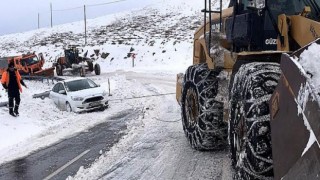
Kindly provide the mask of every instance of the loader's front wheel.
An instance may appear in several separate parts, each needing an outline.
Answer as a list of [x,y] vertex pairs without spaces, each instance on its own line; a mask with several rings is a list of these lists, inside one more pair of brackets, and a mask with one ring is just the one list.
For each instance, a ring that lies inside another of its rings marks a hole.
[[99,64],[95,64],[94,69],[96,75],[100,75],[101,73],[101,69]]
[[91,61],[87,61],[87,64],[90,72],[93,72],[94,71],[94,67],[92,62]]
[[269,179],[273,177],[273,167],[272,152],[271,139],[270,118],[269,101],[276,87],[281,74],[279,65],[275,63],[249,63],[240,67],[239,71],[235,74],[233,84],[230,90],[231,90],[230,108],[229,135],[232,162],[237,172],[238,179]]
[[79,70],[80,75],[81,77],[85,77],[86,75],[86,71],[84,67],[81,67]]
[[182,118],[183,129],[188,140],[192,147],[198,150],[204,150],[223,149],[227,144],[227,124],[223,120],[223,103],[215,100],[218,89],[218,81],[217,76],[219,72],[209,69],[207,64],[200,64],[198,65],[190,66],[186,72],[184,79],[181,102]]

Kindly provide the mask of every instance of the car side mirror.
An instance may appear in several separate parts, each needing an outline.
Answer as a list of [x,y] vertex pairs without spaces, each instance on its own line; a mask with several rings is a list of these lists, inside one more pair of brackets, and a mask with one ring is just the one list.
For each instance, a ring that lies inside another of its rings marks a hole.
[[61,90],[60,89],[59,94],[64,94],[65,96],[66,92],[65,90]]

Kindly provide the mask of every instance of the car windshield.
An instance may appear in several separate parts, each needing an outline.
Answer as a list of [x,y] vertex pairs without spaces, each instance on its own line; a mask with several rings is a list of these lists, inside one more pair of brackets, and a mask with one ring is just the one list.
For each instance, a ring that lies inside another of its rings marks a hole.
[[78,80],[67,82],[65,84],[66,90],[70,92],[78,91],[82,90],[87,89],[98,87],[99,86],[92,81],[93,80],[87,79],[80,79],[82,80]]

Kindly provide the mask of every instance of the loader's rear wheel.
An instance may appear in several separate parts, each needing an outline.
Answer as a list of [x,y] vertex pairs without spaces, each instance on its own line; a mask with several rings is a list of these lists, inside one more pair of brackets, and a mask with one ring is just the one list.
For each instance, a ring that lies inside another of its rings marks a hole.
[[273,177],[273,166],[271,140],[270,118],[269,101],[277,85],[281,73],[279,65],[274,63],[250,63],[240,67],[239,71],[235,75],[233,85],[230,94],[231,94],[230,105],[231,110],[230,115],[229,137],[230,143],[232,162],[237,172],[238,179],[269,179]]
[[58,76],[62,76],[62,69],[61,65],[58,64],[56,67],[56,73]]
[[99,64],[95,64],[94,68],[95,72],[96,75],[100,75],[101,73],[101,69]]
[[61,65],[61,76],[65,76],[64,75],[63,71],[64,73],[64,69],[66,69],[66,65]]
[[221,149],[227,146],[227,124],[223,120],[223,103],[219,102],[214,99],[216,97],[218,89],[218,79],[215,77],[220,73],[213,70],[209,70],[207,64],[200,64],[198,65],[190,66],[185,74],[181,101],[182,117],[182,122],[184,131],[187,138],[192,147],[198,150],[206,150]]

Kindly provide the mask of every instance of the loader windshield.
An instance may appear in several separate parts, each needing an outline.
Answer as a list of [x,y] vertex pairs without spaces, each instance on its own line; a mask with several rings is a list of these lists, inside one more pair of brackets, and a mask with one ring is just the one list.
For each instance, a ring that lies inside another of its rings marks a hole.
[[[266,1],[269,8],[274,18],[277,20],[278,15],[282,14],[291,15],[297,15],[301,13],[306,6],[308,6],[311,8],[311,12],[308,17],[308,18],[312,19],[316,21],[320,21],[320,1],[318,0],[269,0],[267,1]],[[241,12],[245,12],[249,10],[248,9],[249,0],[240,0],[240,7],[239,7]]]
[[306,6],[310,6],[311,7],[311,11],[310,18],[314,20],[319,21],[320,19],[320,1],[318,0],[302,0],[302,1]]
[[277,16],[281,14],[292,15],[296,15],[302,12],[305,7],[308,6],[311,8],[311,12],[308,17],[314,20],[319,21],[320,15],[320,1],[316,0],[270,0],[268,1],[267,2],[269,9],[270,7],[271,12],[276,19],[277,19]]

